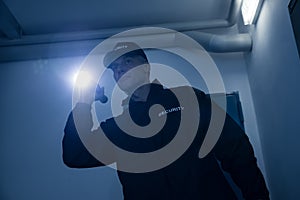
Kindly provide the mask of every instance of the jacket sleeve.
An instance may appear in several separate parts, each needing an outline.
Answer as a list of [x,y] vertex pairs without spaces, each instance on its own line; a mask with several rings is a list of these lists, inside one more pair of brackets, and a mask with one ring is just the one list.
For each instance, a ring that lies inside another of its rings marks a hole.
[[224,126],[220,137],[215,147],[215,154],[217,158],[221,163],[223,169],[231,174],[231,177],[240,188],[242,192],[245,199],[248,200],[269,199],[269,193],[263,176],[260,170],[257,165],[257,161],[255,157],[252,145],[250,143],[249,139],[240,126],[227,114],[226,117]]
[[[91,129],[93,125],[91,113],[91,106],[87,104],[82,103],[78,103],[70,114],[66,123],[64,131],[64,136],[62,142],[63,157],[63,161],[68,167],[73,168],[89,168],[93,167],[104,166],[104,164],[99,161],[92,155],[89,152],[84,145],[78,134],[78,130],[82,131],[82,135],[83,134],[89,135],[96,134],[98,130],[92,132]],[[74,113],[78,116],[80,120],[79,119],[75,126]]]

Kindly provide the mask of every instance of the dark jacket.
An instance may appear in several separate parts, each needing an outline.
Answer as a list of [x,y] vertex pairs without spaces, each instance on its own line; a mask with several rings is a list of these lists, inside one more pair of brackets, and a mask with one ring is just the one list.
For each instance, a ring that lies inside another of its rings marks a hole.
[[[211,112],[211,104],[209,96],[198,90],[193,89],[197,97],[199,106],[191,109],[199,109],[200,115],[199,125],[197,134],[191,145],[176,161],[165,167],[155,171],[144,173],[133,173],[118,171],[118,175],[123,188],[124,200],[173,200],[214,199],[218,200],[225,199],[231,200],[237,198],[225,178],[218,162],[220,162],[223,170],[229,172],[235,182],[240,188],[245,199],[270,199],[263,176],[257,165],[256,159],[251,145],[247,136],[237,123],[228,115],[226,115],[225,123],[220,137],[217,143],[209,154],[206,157],[199,159],[198,154],[210,122]],[[137,138],[124,133],[115,122],[115,118],[111,118],[100,124],[100,126],[106,136],[116,145],[124,150],[139,153],[151,152],[161,148],[170,143],[175,136],[180,126],[181,112],[193,112],[188,109],[189,105],[180,105],[175,95],[168,89],[164,89],[161,85],[153,84],[152,83],[150,93],[146,102],[136,102],[129,99],[129,112],[133,121],[140,126],[145,126],[150,123],[149,108],[155,104],[159,104],[163,106],[165,111],[157,113],[157,117],[162,117],[159,115],[167,115],[165,124],[161,130],[153,136],[148,138]],[[65,133],[63,140],[63,159],[66,165],[73,168],[82,168],[102,166],[105,165],[96,159],[87,150],[79,138],[74,122],[73,113],[75,112],[80,113],[80,120],[84,128],[80,129],[87,134],[91,132],[92,123],[92,119],[89,105],[79,103],[75,107],[73,111],[70,115],[66,124]],[[173,90],[185,96],[191,95],[189,87],[178,87]],[[118,163],[117,158],[111,160]],[[188,129],[185,134],[190,134]]]

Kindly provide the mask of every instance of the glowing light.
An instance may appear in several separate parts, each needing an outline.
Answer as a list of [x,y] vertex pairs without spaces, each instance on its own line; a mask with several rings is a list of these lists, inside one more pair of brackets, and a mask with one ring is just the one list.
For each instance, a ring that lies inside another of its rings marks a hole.
[[258,15],[262,2],[262,0],[243,0],[243,3],[241,9],[242,14],[243,18],[244,24],[247,25],[253,24]]
[[73,76],[73,85],[76,87],[85,88],[91,85],[92,81],[92,77],[90,73],[86,71],[78,71],[80,72],[76,72]]

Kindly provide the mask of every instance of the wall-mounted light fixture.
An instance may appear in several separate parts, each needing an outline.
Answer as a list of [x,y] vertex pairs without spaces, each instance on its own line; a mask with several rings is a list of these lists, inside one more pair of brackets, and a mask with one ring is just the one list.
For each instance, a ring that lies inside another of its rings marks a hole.
[[243,0],[241,10],[244,23],[246,25],[254,24],[255,23],[260,11],[263,0]]

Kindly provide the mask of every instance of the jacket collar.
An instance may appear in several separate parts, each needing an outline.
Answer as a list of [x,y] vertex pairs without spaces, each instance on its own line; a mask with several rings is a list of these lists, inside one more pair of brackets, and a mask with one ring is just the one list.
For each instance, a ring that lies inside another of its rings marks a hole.
[[[156,79],[154,80],[150,83],[150,89],[149,93],[147,97],[147,101],[149,101],[151,98],[156,96],[157,92],[158,92],[164,89],[161,83]],[[129,103],[130,99],[131,101],[131,96],[129,96],[122,101],[122,106],[124,109],[128,107]]]

